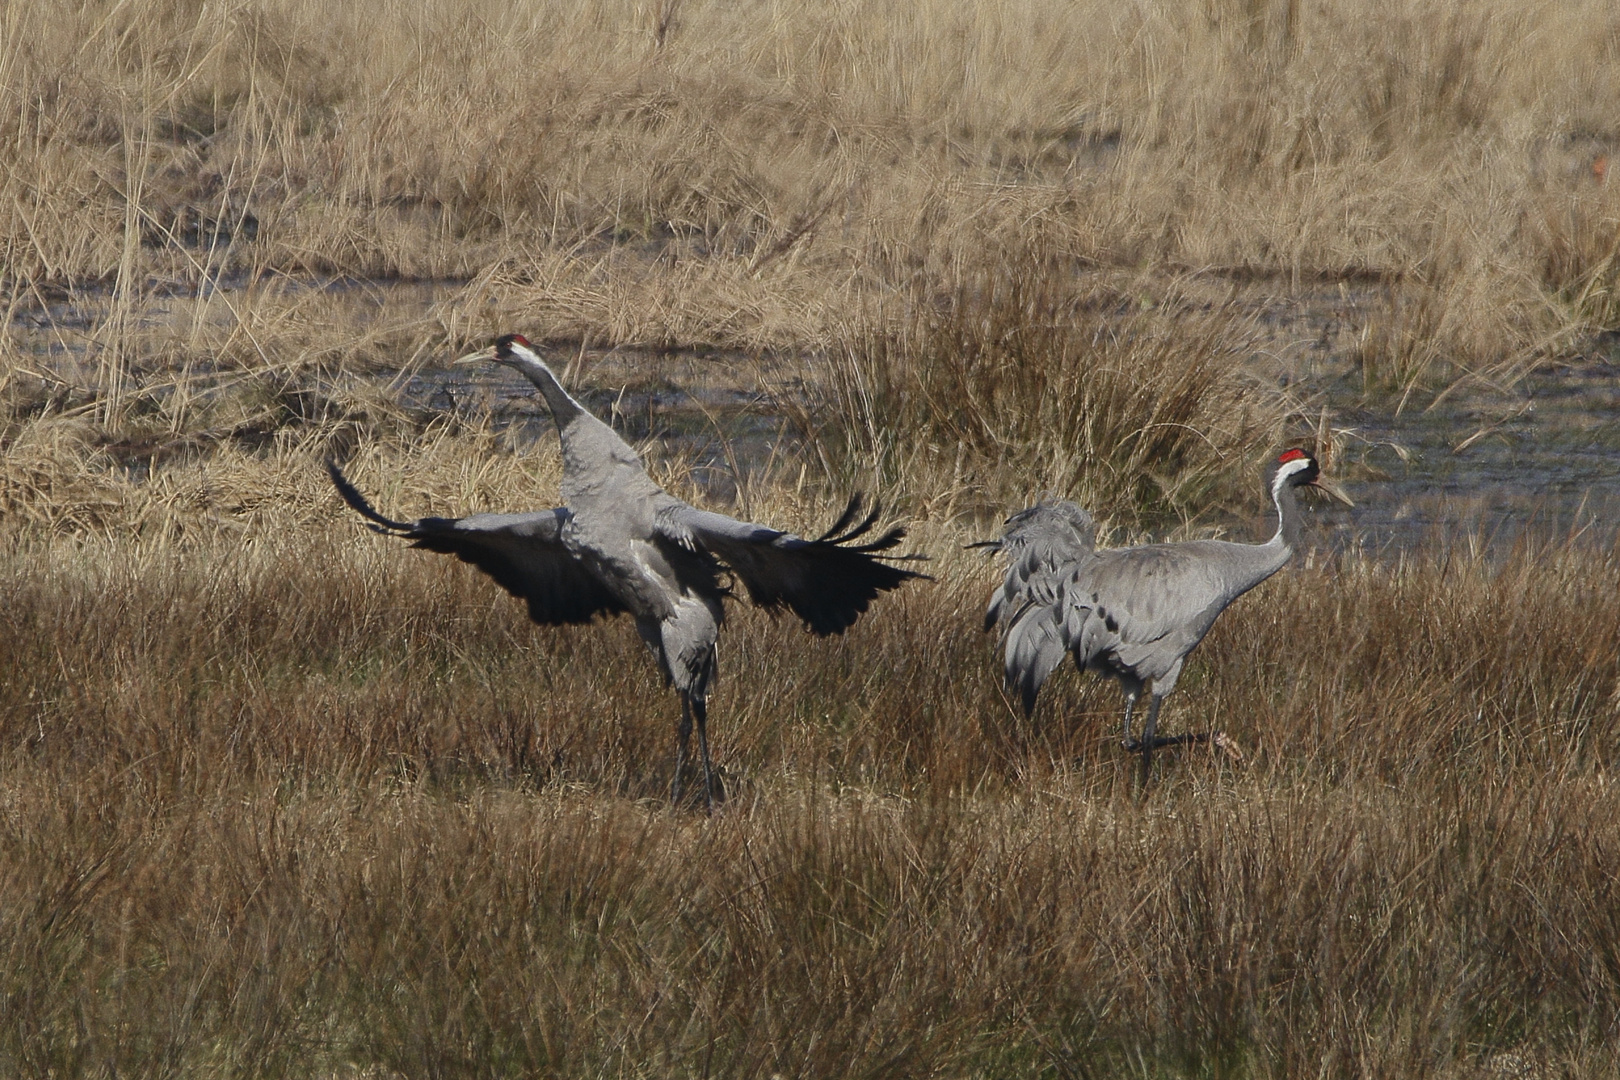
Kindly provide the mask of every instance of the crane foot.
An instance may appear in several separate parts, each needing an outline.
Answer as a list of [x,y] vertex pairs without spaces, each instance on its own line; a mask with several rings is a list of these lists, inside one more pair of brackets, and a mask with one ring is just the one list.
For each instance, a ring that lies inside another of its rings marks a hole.
[[[1152,749],[1183,745],[1194,745],[1208,743],[1212,749],[1218,750],[1237,761],[1244,761],[1246,757],[1237,741],[1222,731],[1208,731],[1169,736],[1156,736],[1152,742]],[[1144,750],[1144,741],[1136,738],[1126,738],[1121,741],[1121,746],[1125,751],[1135,753]]]
[[701,810],[711,814],[727,801],[728,794],[723,777],[724,771],[718,768],[714,768],[710,781],[706,783],[699,769],[688,763],[685,769],[671,784],[670,801],[673,807],[680,810]]

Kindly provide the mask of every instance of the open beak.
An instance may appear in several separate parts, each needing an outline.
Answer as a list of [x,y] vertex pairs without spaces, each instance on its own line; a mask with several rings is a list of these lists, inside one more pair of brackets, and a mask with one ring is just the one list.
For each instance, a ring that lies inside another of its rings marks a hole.
[[1316,480],[1312,481],[1309,485],[1322,491],[1332,498],[1349,507],[1356,506],[1353,501],[1338,484],[1319,476]]
[[490,346],[476,352],[459,357],[453,363],[458,364],[468,364],[482,362],[493,362],[496,357],[495,347]]

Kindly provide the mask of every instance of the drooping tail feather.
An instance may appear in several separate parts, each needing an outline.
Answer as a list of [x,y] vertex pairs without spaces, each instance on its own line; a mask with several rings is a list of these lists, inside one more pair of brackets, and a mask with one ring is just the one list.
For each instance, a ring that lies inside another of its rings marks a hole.
[[1017,687],[1026,717],[1033,713],[1040,688],[1060,663],[1067,651],[1056,607],[1029,604],[1013,618],[1007,630],[1004,646],[1004,678],[1006,688],[1010,691]]
[[966,545],[1003,554],[1008,559],[1004,579],[992,595],[982,623],[986,631],[1002,626],[1005,684],[1009,691],[1017,686],[1026,714],[1032,713],[1040,688],[1068,651],[1062,615],[1062,581],[1093,556],[1094,524],[1089,514],[1070,501],[1040,502],[1008,518],[1001,538]]

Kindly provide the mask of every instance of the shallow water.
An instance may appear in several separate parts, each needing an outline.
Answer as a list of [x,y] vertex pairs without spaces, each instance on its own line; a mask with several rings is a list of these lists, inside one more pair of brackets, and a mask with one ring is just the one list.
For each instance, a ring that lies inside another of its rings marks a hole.
[[1336,427],[1344,428],[1346,486],[1359,505],[1353,509],[1318,512],[1336,547],[1354,545],[1375,551],[1406,550],[1432,541],[1465,539],[1495,547],[1513,543],[1528,531],[1613,546],[1620,526],[1620,357],[1598,353],[1574,363],[1539,370],[1511,388],[1459,388],[1428,408],[1359,399],[1330,387],[1326,396]]
[[[1529,532],[1611,546],[1620,532],[1620,361],[1602,355],[1535,373],[1513,388],[1458,388],[1427,409],[1393,397],[1371,398],[1338,380],[1320,385],[1341,444],[1340,480],[1357,505],[1319,504],[1311,512],[1328,546],[1391,555],[1439,542],[1507,547]],[[589,404],[633,441],[656,440],[672,455],[694,462],[694,479],[722,504],[736,497],[737,477],[798,454],[803,444],[764,395],[745,391],[711,375],[681,386],[678,372],[660,386],[611,386],[611,374],[583,394]],[[513,372],[427,369],[406,381],[401,394],[412,407],[490,414],[498,425],[518,431],[524,440],[549,438],[550,422],[528,383]],[[624,370],[653,358],[621,351]],[[701,370],[708,361],[687,356],[687,371]],[[1245,539],[1246,523],[1233,523],[1232,536]]]
[[[1339,437],[1338,477],[1358,504],[1351,510],[1328,504],[1312,511],[1328,546],[1390,555],[1440,542],[1507,547],[1528,531],[1612,547],[1620,534],[1620,336],[1609,335],[1576,361],[1542,369],[1510,387],[1460,384],[1440,396],[1369,395],[1330,342],[1329,326],[1345,320],[1348,308],[1306,300],[1268,306],[1262,317],[1288,345],[1270,351],[1271,372],[1301,399],[1324,403]],[[802,460],[803,440],[760,381],[763,372],[779,387],[792,385],[815,360],[618,349],[557,359],[587,404],[634,442],[660,444],[669,460],[690,463],[692,479],[720,505],[732,504],[766,473]],[[489,417],[523,444],[550,437],[550,420],[525,379],[505,369],[455,367],[431,358],[403,368],[369,372],[412,410]],[[12,337],[66,382],[87,383],[95,376],[84,345],[107,314],[106,290],[91,289],[13,313]],[[344,280],[285,284],[294,291],[321,294],[340,306],[399,316],[425,316],[456,293],[460,283],[360,282]],[[226,307],[196,308],[208,298],[182,289],[152,289],[139,321],[146,326],[230,316]],[[1241,539],[1264,521],[1231,521],[1230,534]]]

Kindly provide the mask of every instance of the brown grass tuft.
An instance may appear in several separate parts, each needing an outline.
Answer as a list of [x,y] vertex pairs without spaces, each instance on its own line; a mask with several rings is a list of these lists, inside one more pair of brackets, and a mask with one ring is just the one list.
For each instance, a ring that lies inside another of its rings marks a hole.
[[1256,446],[1270,446],[1282,433],[1287,401],[1240,372],[1245,352],[1254,347],[1253,317],[1232,304],[1203,304],[1182,295],[1141,296],[1109,288],[1069,261],[1041,249],[1015,248],[962,271],[938,297],[918,288],[897,318],[870,313],[851,330],[833,374],[831,402],[812,401],[801,422],[812,430],[823,416],[821,439],[859,463],[876,462],[884,487],[903,487],[934,513],[998,505],[1060,491],[1130,525],[1176,517],[1253,487],[1249,457]]

